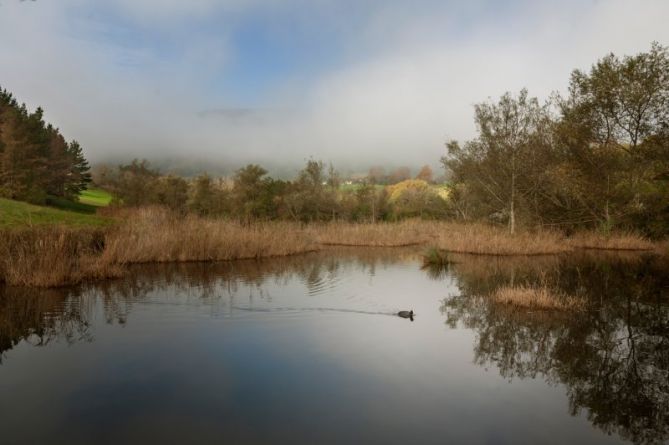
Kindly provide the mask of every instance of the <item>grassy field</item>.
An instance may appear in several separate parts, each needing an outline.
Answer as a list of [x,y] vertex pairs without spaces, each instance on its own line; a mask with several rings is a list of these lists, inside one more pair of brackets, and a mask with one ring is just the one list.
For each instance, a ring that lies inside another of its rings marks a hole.
[[[67,210],[60,208],[56,208],[32,205],[27,203],[0,198],[0,227],[4,228],[37,226],[44,225],[62,225],[74,227],[101,227],[109,225],[112,221],[108,218],[100,217],[89,212],[81,211],[73,211],[74,207]],[[54,203],[60,207],[67,207],[64,202]],[[78,203],[72,203],[66,202],[70,205],[76,207]]]
[[[347,184],[345,183],[340,185],[339,189],[342,191],[347,192],[356,192],[361,188],[363,187],[363,184],[357,183]],[[383,185],[375,184],[374,187],[377,191],[383,190],[386,187]]]
[[80,203],[90,205],[90,206],[101,207],[109,205],[112,199],[112,195],[105,191],[100,189],[91,188],[84,191],[80,194],[79,201]]

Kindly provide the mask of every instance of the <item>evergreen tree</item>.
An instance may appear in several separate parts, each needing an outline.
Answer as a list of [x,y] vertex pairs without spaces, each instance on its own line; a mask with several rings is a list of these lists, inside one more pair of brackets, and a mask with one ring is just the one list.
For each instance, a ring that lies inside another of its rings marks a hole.
[[86,188],[91,179],[88,165],[80,145],[75,141],[68,144],[60,133],[58,129],[44,122],[42,109],[38,108],[30,114],[24,104],[20,105],[8,91],[0,88],[0,196],[37,203],[44,203],[49,195],[74,199]]

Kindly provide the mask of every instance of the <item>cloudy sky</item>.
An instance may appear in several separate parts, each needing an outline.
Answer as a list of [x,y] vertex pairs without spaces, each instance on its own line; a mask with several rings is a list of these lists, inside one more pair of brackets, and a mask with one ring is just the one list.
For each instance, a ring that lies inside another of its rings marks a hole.
[[565,89],[572,69],[587,68],[605,53],[630,54],[648,49],[652,40],[669,45],[669,0],[456,1],[434,0],[42,0],[32,1],[0,0],[0,83],[30,107],[43,106],[47,120],[60,127],[66,137],[80,139],[90,160],[177,157],[235,163],[250,162],[300,163],[310,157],[347,164],[437,163],[446,140],[473,136],[472,104],[525,87],[540,98]]

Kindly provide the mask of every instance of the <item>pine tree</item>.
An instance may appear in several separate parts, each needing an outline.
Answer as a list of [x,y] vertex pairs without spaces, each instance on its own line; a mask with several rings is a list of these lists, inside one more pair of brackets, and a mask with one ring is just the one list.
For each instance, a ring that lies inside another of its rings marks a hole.
[[80,192],[87,189],[92,180],[89,163],[84,157],[82,148],[76,140],[73,140],[66,149],[69,156],[71,164],[70,171],[66,185],[66,191],[69,196],[78,196]]
[[25,104],[19,105],[15,98],[7,90],[0,88],[0,196],[43,204],[49,195],[70,198],[76,198],[81,191],[86,189],[91,180],[88,163],[83,154],[81,147],[75,140],[68,144],[57,128],[46,124],[43,119],[43,110],[38,108],[30,114]]

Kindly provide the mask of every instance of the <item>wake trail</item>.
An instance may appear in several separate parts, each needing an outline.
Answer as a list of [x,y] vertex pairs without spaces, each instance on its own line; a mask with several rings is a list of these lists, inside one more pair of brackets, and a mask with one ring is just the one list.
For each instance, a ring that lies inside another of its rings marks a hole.
[[367,315],[374,315],[397,316],[397,312],[389,311],[368,311],[351,309],[320,307],[310,307],[306,308],[292,307],[268,308],[253,308],[234,306],[231,309],[252,312],[272,313],[275,312],[293,312],[297,313],[304,312],[332,312],[349,313]]

